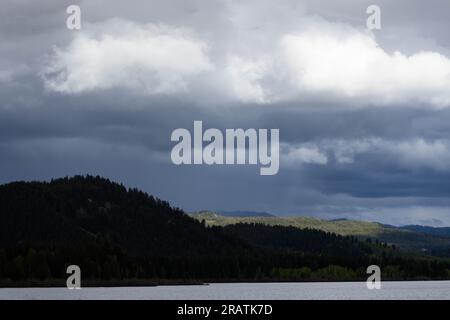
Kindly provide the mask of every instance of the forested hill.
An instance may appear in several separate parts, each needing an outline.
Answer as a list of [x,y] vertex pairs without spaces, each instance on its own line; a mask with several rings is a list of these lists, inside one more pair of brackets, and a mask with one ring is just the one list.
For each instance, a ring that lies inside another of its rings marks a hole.
[[104,281],[135,279],[153,280],[157,283],[163,280],[235,281],[296,280],[339,280],[362,279],[366,276],[365,269],[369,264],[379,264],[389,270],[388,278],[396,279],[434,278],[440,279],[449,277],[450,262],[446,260],[436,260],[415,256],[405,256],[386,245],[359,241],[353,237],[347,237],[316,230],[308,230],[279,226],[265,226],[258,224],[241,224],[223,227],[211,227],[186,215],[182,210],[173,208],[167,203],[136,189],[128,189],[121,185],[100,177],[77,176],[72,178],[55,179],[50,182],[15,182],[0,186],[0,285],[22,281],[60,279],[58,284],[65,285],[66,267],[71,264],[80,265],[84,279],[100,279]]
[[114,246],[133,256],[186,254],[190,251],[195,253],[224,252],[235,248],[235,243],[229,239],[224,239],[205,227],[199,222],[187,216],[181,210],[170,207],[169,203],[158,199],[136,189],[127,189],[123,186],[102,178],[89,176],[78,176],[71,178],[57,179],[50,182],[18,182],[0,186],[0,244],[7,247],[19,244],[25,246],[68,246],[76,242],[89,242]]
[[83,275],[95,278],[154,277],[159,278],[182,277],[192,271],[198,270],[193,276],[213,276],[215,270],[213,266],[208,270],[201,269],[201,263],[213,253],[217,255],[216,264],[223,263],[222,258],[243,255],[248,251],[247,247],[224,235],[216,228],[207,228],[199,222],[187,216],[181,210],[172,208],[168,203],[135,189],[127,189],[123,186],[100,177],[85,176],[78,176],[71,178],[57,179],[50,182],[16,182],[0,186],[0,277],[18,279],[33,277],[45,278],[65,276],[65,267],[70,264],[82,265]]

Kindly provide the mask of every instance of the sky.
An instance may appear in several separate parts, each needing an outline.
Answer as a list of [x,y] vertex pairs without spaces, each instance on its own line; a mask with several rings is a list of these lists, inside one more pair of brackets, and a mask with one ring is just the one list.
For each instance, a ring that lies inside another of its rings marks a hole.
[[[241,210],[264,211],[279,215],[302,215],[330,219],[343,218],[377,221],[394,225],[415,224],[450,227],[450,38],[449,1],[387,0],[301,1],[233,0],[110,1],[2,0],[0,8],[0,183],[22,180],[42,180],[79,174],[101,175],[131,187],[137,187],[187,211],[204,210]],[[174,165],[171,161],[171,133],[178,128],[192,129],[195,120],[202,120],[204,128],[280,129],[280,169],[277,175],[261,176],[256,165]],[[66,8],[73,3],[81,7],[81,30],[68,30]],[[381,8],[381,30],[368,30],[366,8],[374,3]]]

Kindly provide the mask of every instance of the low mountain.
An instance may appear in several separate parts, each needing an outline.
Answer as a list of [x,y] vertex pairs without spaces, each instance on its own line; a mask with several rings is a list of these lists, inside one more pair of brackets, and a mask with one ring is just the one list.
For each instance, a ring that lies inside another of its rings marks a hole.
[[[345,236],[354,236],[364,240],[369,238],[395,246],[406,251],[412,251],[437,255],[442,255],[449,256],[450,241],[450,237],[445,237],[439,234],[437,230],[432,230],[436,233],[426,232],[422,228],[412,229],[401,227],[396,227],[374,222],[358,221],[345,219],[333,220],[325,220],[316,218],[301,216],[246,217],[228,217],[212,212],[205,212],[207,211],[191,215],[196,219],[203,220],[209,225],[214,226],[223,226],[240,223],[245,223],[262,224],[272,226],[290,226],[302,229],[306,228],[319,230]],[[443,229],[440,233],[446,233]]]
[[429,226],[413,225],[408,225],[406,226],[402,226],[401,229],[405,229],[409,230],[428,234],[437,236],[450,237],[450,227],[433,227]]
[[221,215],[231,217],[272,217],[275,216],[271,214],[266,212],[250,211],[216,211]]
[[[83,274],[95,278],[126,277],[178,277],[185,272],[187,277],[211,277],[226,263],[226,259],[233,260],[251,253],[248,246],[227,236],[216,228],[207,228],[198,221],[189,217],[180,209],[172,208],[165,202],[136,189],[127,189],[123,186],[100,177],[85,176],[78,176],[71,178],[56,179],[49,182],[15,182],[0,186],[0,279],[2,274],[14,279],[21,279],[30,275],[35,275],[34,270],[42,270],[38,272],[40,278],[57,277],[65,274],[65,267],[70,264],[82,265]],[[207,268],[200,266],[206,264]]]

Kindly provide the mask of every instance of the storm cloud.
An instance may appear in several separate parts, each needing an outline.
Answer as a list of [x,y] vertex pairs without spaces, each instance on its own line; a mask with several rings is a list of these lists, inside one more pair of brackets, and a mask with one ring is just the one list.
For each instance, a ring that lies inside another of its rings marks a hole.
[[[41,179],[77,174],[99,174],[133,187],[138,187],[188,211],[204,209],[268,211],[279,215],[298,214],[328,218],[367,219],[396,224],[422,223],[441,226],[450,224],[450,45],[448,14],[450,7],[447,1],[378,1],[382,15],[382,29],[366,30],[366,9],[371,1],[237,1],[102,1],[7,1],[0,12],[0,182]],[[194,120],[202,120],[205,127],[222,129],[231,128],[280,129],[280,172],[274,176],[259,176],[258,166],[176,166],[170,162],[171,132],[178,128],[192,129]],[[74,2],[82,8],[82,30],[67,30],[65,8]]]

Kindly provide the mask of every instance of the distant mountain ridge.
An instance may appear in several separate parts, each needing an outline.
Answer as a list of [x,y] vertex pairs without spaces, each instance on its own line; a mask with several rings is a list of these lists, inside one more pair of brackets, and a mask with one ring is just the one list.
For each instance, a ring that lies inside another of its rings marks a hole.
[[345,219],[324,220],[316,218],[301,216],[264,216],[236,217],[225,216],[218,213],[204,211],[192,215],[195,219],[203,220],[210,225],[222,226],[239,223],[260,223],[268,225],[291,226],[303,229],[307,228],[321,230],[326,232],[330,232],[346,236],[355,236],[361,239],[372,238],[382,242],[389,243],[406,250],[411,250],[440,255],[450,255],[450,234],[447,233],[447,228],[439,228],[416,226],[397,227],[374,222],[360,221]]
[[429,226],[413,225],[406,225],[399,228],[404,229],[415,231],[432,235],[448,237],[450,237],[450,227],[433,227]]
[[275,216],[271,214],[266,212],[250,211],[239,210],[237,211],[216,211],[221,215],[231,217],[273,217]]

